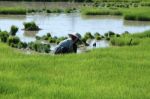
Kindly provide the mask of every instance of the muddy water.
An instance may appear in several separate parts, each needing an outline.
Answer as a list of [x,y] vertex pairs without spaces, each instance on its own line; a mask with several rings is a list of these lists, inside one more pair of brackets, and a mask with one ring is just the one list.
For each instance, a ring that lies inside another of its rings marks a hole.
[[[22,15],[23,16],[15,15],[17,16],[11,15],[0,15],[0,29],[10,31],[10,29],[11,25],[15,25],[19,27],[19,32],[18,30],[17,35],[22,41],[27,42],[34,41],[36,35],[41,36],[47,34],[49,31],[52,35],[53,36],[59,36],[57,37],[63,36],[67,36],[68,33],[78,32],[79,33],[83,36],[85,33],[86,32],[92,32],[93,34],[96,32],[98,32],[103,35],[105,33],[109,31],[113,31],[116,33],[120,34],[124,32],[125,31],[129,31],[130,33],[141,32],[145,31],[150,29],[150,22],[129,21],[126,21],[121,18],[123,17],[107,16],[82,16],[78,13],[70,14],[51,14],[40,13],[31,15],[33,14],[24,16]],[[29,22],[31,21],[35,21],[40,28],[43,30],[31,32],[23,31],[23,22]],[[108,47],[108,43],[105,42],[107,41],[103,41],[97,42],[96,40],[97,46],[98,47]],[[90,42],[91,46],[86,49],[91,48],[92,48],[92,42],[91,44]]]

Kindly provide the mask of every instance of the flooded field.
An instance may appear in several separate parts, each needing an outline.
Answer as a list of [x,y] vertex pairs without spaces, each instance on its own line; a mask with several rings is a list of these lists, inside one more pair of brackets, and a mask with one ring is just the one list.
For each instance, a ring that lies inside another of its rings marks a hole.
[[[27,42],[34,41],[36,35],[41,36],[42,36],[48,33],[51,33],[52,36],[56,36],[58,37],[63,36],[67,36],[68,32],[69,33],[77,32],[83,35],[87,32],[90,32],[94,34],[96,32],[98,32],[103,35],[105,33],[109,31],[113,31],[113,32],[121,34],[122,33],[125,31],[127,31],[131,33],[142,32],[150,29],[150,22],[145,22],[137,21],[131,22],[133,21],[126,21],[121,18],[123,17],[109,16],[82,16],[78,13],[70,14],[48,14],[41,13],[41,14],[26,15],[26,16],[20,15],[22,16],[16,15],[0,15],[0,29],[9,31],[11,26],[15,24],[18,28],[19,26],[19,31],[17,32],[17,36],[21,38],[22,41]],[[23,22],[31,22],[29,21],[33,21],[43,30],[37,31],[32,31],[32,32],[21,30],[25,27],[23,27]]]

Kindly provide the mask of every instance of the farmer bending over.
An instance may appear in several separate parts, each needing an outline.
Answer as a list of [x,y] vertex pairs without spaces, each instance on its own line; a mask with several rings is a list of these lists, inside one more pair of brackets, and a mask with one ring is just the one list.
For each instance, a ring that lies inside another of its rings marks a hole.
[[54,54],[58,54],[69,53],[76,53],[77,51],[77,42],[80,41],[81,37],[81,35],[77,33],[75,35],[71,34],[67,34],[69,35],[69,38],[65,40],[60,42],[57,46],[54,51]]

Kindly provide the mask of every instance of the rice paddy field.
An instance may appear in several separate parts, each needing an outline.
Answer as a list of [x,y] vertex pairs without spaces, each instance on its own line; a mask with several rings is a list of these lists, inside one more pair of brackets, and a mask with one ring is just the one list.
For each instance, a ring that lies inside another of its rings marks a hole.
[[0,63],[0,95],[1,99],[31,98],[32,99],[42,98],[57,99],[100,99],[98,98],[105,99],[150,99],[150,75],[149,77],[150,69],[150,61],[149,63],[150,57],[150,48],[149,44],[150,40],[149,36],[150,32],[148,31],[146,34],[132,35],[136,38],[140,38],[140,44],[136,46],[111,47],[102,49],[95,49],[90,52],[78,55],[74,54],[62,55],[55,56],[42,54],[37,54],[39,53],[29,55],[12,48],[8,47],[6,44],[0,43],[0,58],[1,56]]
[[[14,36],[19,28],[13,25],[9,36],[6,31],[0,31],[0,99],[150,99],[150,34],[150,30],[144,31],[143,32],[130,34],[131,33],[118,34],[119,38],[116,35],[109,38],[109,47],[103,48],[96,48],[92,49],[87,52],[78,54],[73,53],[71,54],[66,54],[56,55],[36,52],[32,53],[27,53],[23,50],[9,46],[10,41],[17,42],[11,39],[17,40],[19,39]],[[123,16],[124,20],[143,21],[150,21],[150,15],[149,0],[137,1],[132,1],[132,5],[129,5],[129,8],[119,7],[108,7],[108,3],[109,2],[98,0],[98,2],[103,2],[97,4],[97,2],[91,4],[87,3],[81,4],[77,10],[77,12],[80,11],[82,15],[112,15]],[[4,3],[10,7],[3,6],[0,0],[0,14],[15,15],[23,15],[28,14],[28,11],[32,11],[29,13],[37,12],[37,8],[27,8],[30,7],[27,2],[22,4],[27,7],[13,6],[17,3],[12,3],[12,7],[8,3]],[[55,13],[54,9],[45,9],[44,6],[40,10],[52,13]],[[57,9],[56,13],[64,13],[65,12],[64,8],[62,12],[59,11],[63,8]],[[107,3],[104,7],[102,7],[101,3]],[[125,5],[128,1],[124,2]],[[133,3],[139,5],[133,5]],[[8,36],[9,40],[6,40]],[[76,10],[71,7],[71,9]]]

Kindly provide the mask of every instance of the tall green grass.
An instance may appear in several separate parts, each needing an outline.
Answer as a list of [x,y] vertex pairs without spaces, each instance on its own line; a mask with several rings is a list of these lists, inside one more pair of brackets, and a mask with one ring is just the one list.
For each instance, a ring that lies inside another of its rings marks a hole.
[[150,52],[149,38],[145,38],[141,40],[143,40],[143,44],[137,45],[138,46],[113,47],[101,49],[95,49],[90,52],[82,54],[72,54],[53,56],[54,55],[36,54],[26,54],[25,52],[21,52],[15,49],[11,48],[4,44],[0,42],[0,95],[1,99],[9,99],[24,98],[39,99],[43,98],[54,99],[150,99],[150,92],[149,94],[150,87],[149,85],[150,81],[150,55],[149,50]]
[[115,10],[107,8],[103,8],[89,7],[85,7],[81,9],[81,13],[85,15],[122,15],[122,12],[118,10],[113,9]]
[[146,31],[142,33],[128,34],[124,34],[120,36],[122,37],[112,37],[110,41],[110,43],[114,46],[130,46],[137,45],[141,44],[143,40],[148,38],[149,40],[150,38],[150,31]]
[[0,7],[0,14],[15,14],[16,15],[17,14],[21,14],[22,15],[26,14],[26,9],[25,8],[15,7],[12,8],[10,7],[5,8],[7,7]]
[[150,12],[149,8],[145,7],[144,8],[140,7],[142,8],[134,8],[126,9],[122,9],[122,10],[124,13],[124,19],[127,20],[136,20],[139,21],[137,20],[142,21],[150,21]]
[[142,21],[150,21],[150,11],[148,7],[131,8],[117,8],[113,9],[107,8],[101,8],[89,7],[85,7],[81,9],[81,13],[85,15],[123,15],[125,20],[129,20]]

